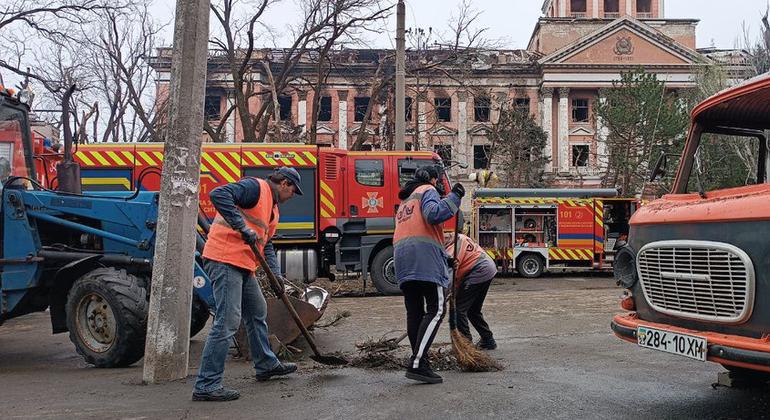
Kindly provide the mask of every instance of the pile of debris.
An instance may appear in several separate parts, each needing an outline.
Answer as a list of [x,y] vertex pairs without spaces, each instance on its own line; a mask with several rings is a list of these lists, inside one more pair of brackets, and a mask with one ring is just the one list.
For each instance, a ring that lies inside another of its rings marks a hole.
[[[367,369],[380,370],[400,370],[407,368],[411,352],[408,345],[399,344],[405,339],[406,333],[397,338],[387,338],[387,334],[379,339],[369,339],[356,345],[359,354],[351,360],[351,366]],[[427,353],[432,368],[436,371],[460,370],[457,362],[451,351],[451,344],[437,344]]]

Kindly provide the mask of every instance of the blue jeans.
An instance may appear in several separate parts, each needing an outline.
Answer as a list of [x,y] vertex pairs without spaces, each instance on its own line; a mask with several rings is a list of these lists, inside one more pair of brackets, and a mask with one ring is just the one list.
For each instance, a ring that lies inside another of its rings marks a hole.
[[204,347],[199,371],[195,386],[195,392],[210,392],[223,388],[222,384],[225,362],[230,346],[230,341],[236,333],[240,324],[242,311],[250,346],[251,355],[256,373],[262,373],[276,368],[280,363],[270,347],[266,322],[267,306],[260,287],[252,272],[227,264],[205,259],[204,265],[213,285],[216,308],[215,318]]

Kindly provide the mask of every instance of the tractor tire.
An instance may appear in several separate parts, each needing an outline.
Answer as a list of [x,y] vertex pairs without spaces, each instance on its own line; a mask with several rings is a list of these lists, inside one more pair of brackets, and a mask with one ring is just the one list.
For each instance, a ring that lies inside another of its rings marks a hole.
[[210,315],[209,307],[203,300],[196,295],[193,295],[191,314],[191,318],[190,339],[196,335],[205,327]]
[[517,264],[517,270],[522,277],[529,278],[536,278],[541,276],[544,270],[544,263],[542,257],[536,254],[531,253],[527,253],[518,258]]
[[387,246],[379,251],[374,258],[370,270],[372,280],[377,290],[381,293],[388,295],[397,295],[402,293],[395,277],[395,266],[393,257],[394,253],[393,246]]
[[119,367],[129,366],[143,358],[146,336],[148,305],[148,295],[143,282],[135,276],[114,268],[98,268],[84,275],[75,282],[69,292],[66,305],[67,323],[70,334],[70,339],[75,345],[77,351],[88,363],[100,368]]

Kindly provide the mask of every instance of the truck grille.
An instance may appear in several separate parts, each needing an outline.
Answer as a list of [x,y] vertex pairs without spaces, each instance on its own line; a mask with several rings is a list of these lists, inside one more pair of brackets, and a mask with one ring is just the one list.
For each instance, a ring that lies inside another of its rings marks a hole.
[[662,241],[647,244],[640,250],[637,260],[637,266],[640,282],[646,299],[654,310],[665,314],[692,319],[726,323],[739,323],[745,321],[751,314],[754,298],[754,285],[755,279],[753,265],[748,255],[740,249],[730,244],[702,241]]

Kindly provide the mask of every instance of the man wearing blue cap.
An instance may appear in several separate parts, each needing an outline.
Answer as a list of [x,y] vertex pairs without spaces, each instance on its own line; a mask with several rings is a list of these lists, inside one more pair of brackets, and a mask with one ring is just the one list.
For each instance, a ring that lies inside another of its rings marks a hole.
[[295,195],[302,195],[300,175],[294,168],[281,167],[264,179],[248,177],[240,181],[215,188],[209,195],[217,213],[211,227],[203,253],[204,265],[213,285],[216,308],[214,322],[207,338],[192,398],[195,401],[226,401],[238,399],[240,395],[237,390],[224,388],[222,384],[225,361],[231,340],[240,325],[242,312],[248,336],[251,354],[258,381],[289,374],[297,370],[296,364],[280,362],[272,351],[269,342],[266,320],[267,306],[260,287],[254,276],[258,263],[252,249],[252,245],[262,252],[271,271],[280,273],[274,249],[270,240],[274,234],[279,220],[278,204],[286,202]]

